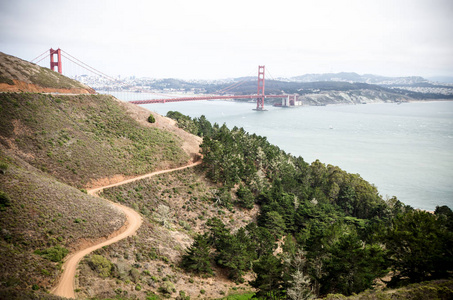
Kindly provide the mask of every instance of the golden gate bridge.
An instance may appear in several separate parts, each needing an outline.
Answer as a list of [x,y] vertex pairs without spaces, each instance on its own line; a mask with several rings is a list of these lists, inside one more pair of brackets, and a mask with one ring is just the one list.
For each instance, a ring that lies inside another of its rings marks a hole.
[[[162,98],[128,101],[131,103],[139,105],[140,104],[166,103],[175,102],[195,101],[206,100],[239,99],[256,99],[256,111],[264,111],[264,98],[282,98],[282,105],[287,107],[296,106],[302,104],[298,100],[296,94],[292,95],[287,94],[273,95],[265,95],[265,66],[258,66],[257,93],[256,94],[240,95],[221,95],[224,93],[244,83],[246,81],[236,82],[218,92],[218,95],[192,96],[186,97]],[[43,61],[45,58],[50,57],[50,69],[63,75],[62,61],[62,57],[87,71],[111,81],[114,82],[120,83],[120,81],[92,67],[59,48],[55,49],[51,49],[44,52],[30,62],[38,64]]]

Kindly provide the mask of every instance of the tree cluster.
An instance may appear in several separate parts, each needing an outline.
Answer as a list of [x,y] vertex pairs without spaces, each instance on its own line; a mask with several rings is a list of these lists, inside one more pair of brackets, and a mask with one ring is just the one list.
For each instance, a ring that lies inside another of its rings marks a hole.
[[295,157],[270,144],[265,138],[245,132],[242,128],[229,129],[224,125],[210,124],[204,116],[194,119],[172,112],[180,125],[203,137],[202,149],[204,169],[207,177],[219,184],[219,189],[213,200],[225,206],[236,205],[245,209],[258,205],[260,210],[257,220],[234,232],[230,232],[219,219],[208,220],[209,232],[197,237],[182,261],[182,266],[187,270],[206,275],[213,275],[213,264],[225,269],[233,280],[241,281],[243,273],[252,270],[257,278],[249,283],[258,290],[257,297],[273,299],[280,298],[302,299],[334,293],[349,295],[372,288],[376,280],[383,277],[392,270],[394,275],[388,285],[392,286],[452,276],[453,236],[452,230],[453,214],[447,206],[439,207],[434,214],[415,210],[394,198],[383,200],[375,187],[356,174],[350,174],[335,166],[323,164],[318,160],[308,165],[301,157]]

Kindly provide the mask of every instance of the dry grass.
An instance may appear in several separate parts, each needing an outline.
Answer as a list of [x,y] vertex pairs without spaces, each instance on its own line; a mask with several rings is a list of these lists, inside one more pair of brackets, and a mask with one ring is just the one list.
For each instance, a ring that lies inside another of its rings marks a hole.
[[[171,284],[175,289],[168,296],[175,297],[182,291],[193,299],[199,297],[210,299],[215,298],[220,298],[231,293],[238,293],[249,291],[250,287],[245,284],[237,285],[229,280],[222,270],[216,269],[216,277],[202,278],[185,272],[178,267],[181,256],[192,241],[192,236],[196,233],[205,232],[205,221],[214,216],[219,218],[233,230],[246,225],[252,220],[256,211],[240,210],[228,210],[222,207],[218,207],[211,199],[216,186],[207,181],[199,168],[194,168],[161,175],[106,190],[101,196],[132,207],[144,215],[144,222],[136,237],[126,239],[96,252],[111,261],[114,267],[110,277],[103,278],[89,266],[87,262],[82,263],[79,272],[79,297],[90,297],[102,295],[106,297],[113,297],[117,294],[124,296],[126,290],[128,296],[143,299],[152,292],[164,297],[162,290],[163,285]],[[131,273],[135,268],[140,275],[138,280],[133,279]],[[142,287],[140,291],[134,290],[138,283]],[[204,289],[204,293],[199,292]]]
[[13,86],[19,83],[21,89],[27,86],[37,88],[47,88],[59,90],[71,90],[86,93],[93,92],[93,90],[87,86],[77,81],[71,79],[49,69],[45,68],[39,66],[9,55],[0,52],[0,84],[5,83],[10,86]]
[[0,270],[0,288],[10,288],[30,290],[34,284],[40,289],[48,290],[54,283],[60,273],[61,263],[52,261],[44,256],[37,254],[41,251],[57,246],[72,250],[103,237],[107,236],[122,226],[126,217],[114,207],[101,200],[83,193],[79,190],[62,183],[29,165],[4,147],[0,146],[0,153],[3,161],[8,167],[5,173],[0,175],[0,190],[7,194],[12,204],[0,213]]
[[100,95],[61,96],[55,97],[50,95],[3,93],[0,97],[0,142],[8,148],[15,150],[18,155],[32,165],[53,175],[64,182],[80,188],[91,187],[98,180],[118,175],[133,176],[161,169],[183,165],[189,160],[189,156],[181,149],[183,141],[172,133],[152,127],[144,127],[129,116],[125,108],[119,104],[113,97]]

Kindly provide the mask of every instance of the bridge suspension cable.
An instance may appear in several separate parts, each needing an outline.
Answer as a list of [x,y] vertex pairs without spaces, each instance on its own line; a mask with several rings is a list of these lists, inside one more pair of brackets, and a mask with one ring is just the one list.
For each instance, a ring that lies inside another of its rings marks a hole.
[[228,86],[225,88],[216,92],[220,93],[224,93],[234,88],[238,87],[248,81],[250,80],[242,80],[242,81],[235,83],[231,84],[233,85]]
[[[247,82],[252,81],[249,79],[244,79],[244,80],[237,82],[233,83],[230,85],[220,90],[217,90],[216,93],[224,93],[231,90],[232,89],[238,87]],[[250,74],[246,77],[251,77],[253,76],[252,74],[254,73],[248,73]]]
[[72,62],[89,71],[112,81],[117,81],[116,79],[92,67],[76,58],[70,54],[63,50],[61,50],[63,54],[63,58],[64,57]]
[[[37,57],[30,61],[31,62],[37,64],[41,61],[47,57],[48,51],[50,50],[47,50],[45,51],[41,54],[37,56]],[[40,58],[42,56],[44,57]],[[47,55],[45,56],[42,55]]]

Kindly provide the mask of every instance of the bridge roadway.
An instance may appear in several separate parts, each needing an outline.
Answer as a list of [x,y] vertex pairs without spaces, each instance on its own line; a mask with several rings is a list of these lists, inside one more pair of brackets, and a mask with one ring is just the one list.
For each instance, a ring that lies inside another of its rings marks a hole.
[[[130,103],[137,104],[150,104],[157,103],[178,102],[188,101],[209,100],[233,99],[251,99],[262,98],[258,95],[234,95],[224,96],[218,95],[216,96],[204,96],[184,97],[176,98],[160,99],[140,100],[130,101]],[[265,95],[264,98],[284,98],[288,97],[288,95]]]

